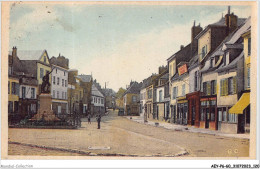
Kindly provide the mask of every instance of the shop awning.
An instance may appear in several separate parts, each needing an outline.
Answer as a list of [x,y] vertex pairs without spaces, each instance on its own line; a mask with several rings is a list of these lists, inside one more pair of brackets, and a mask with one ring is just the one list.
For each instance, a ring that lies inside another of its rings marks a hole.
[[229,110],[229,113],[236,114],[243,114],[243,110],[250,104],[250,93],[244,93],[240,98],[238,102]]

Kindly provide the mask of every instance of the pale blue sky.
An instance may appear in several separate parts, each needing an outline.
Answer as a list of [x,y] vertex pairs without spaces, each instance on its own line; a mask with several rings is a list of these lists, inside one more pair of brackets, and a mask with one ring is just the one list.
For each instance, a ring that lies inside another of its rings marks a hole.
[[[187,45],[190,41],[190,30],[194,20],[196,20],[196,24],[201,23],[202,28],[211,23],[216,22],[221,18],[222,13],[226,14],[227,10],[227,6],[183,6],[123,5],[51,5],[47,4],[43,5],[16,4],[11,6],[10,15],[10,38],[9,51],[13,46],[17,46],[18,50],[23,50],[46,49],[50,57],[56,56],[60,53],[70,59],[70,68],[74,68],[78,69],[80,74],[92,74],[102,86],[108,81],[108,86],[116,90],[120,87],[125,87],[132,80],[140,81],[152,74],[157,72],[158,66],[167,64],[166,59],[179,50],[180,45]],[[248,6],[231,6],[231,11],[240,17],[246,18],[251,15],[251,8]]]

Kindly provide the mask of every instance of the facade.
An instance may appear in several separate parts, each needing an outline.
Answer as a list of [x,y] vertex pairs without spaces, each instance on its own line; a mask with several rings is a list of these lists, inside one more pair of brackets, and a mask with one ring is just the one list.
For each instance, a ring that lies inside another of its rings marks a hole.
[[104,94],[103,94],[100,86],[96,81],[95,79],[92,85],[91,96],[92,98],[91,107],[92,105],[91,112],[92,115],[103,114],[105,113],[105,98]]
[[51,65],[53,70],[51,74],[52,76],[52,84],[51,82],[52,88],[51,92],[52,98],[52,109],[56,116],[60,118],[66,118],[69,112],[68,109],[68,77],[69,61],[64,56],[60,56],[60,55],[56,58],[57,57],[52,57],[50,60]]
[[83,113],[83,105],[82,101],[83,95],[83,89],[80,85],[80,80],[78,77],[78,70],[74,69],[70,69],[69,71],[68,69],[68,101],[69,113],[70,117],[72,117],[76,114],[78,114],[81,116]]
[[124,94],[123,96],[124,102],[124,109],[125,115],[135,115],[139,116],[140,114],[140,91],[142,84],[143,83],[133,82],[131,80],[131,82],[128,88]]
[[241,76],[239,77],[244,77],[240,82],[240,84],[243,84],[242,89],[241,91],[238,91],[238,101],[234,106],[230,108],[229,113],[234,116],[238,116],[237,123],[237,132],[239,133],[250,132],[250,67],[251,47],[251,27],[249,27],[243,32],[242,36],[244,45],[243,56],[242,56],[244,61],[243,63],[238,65],[243,71]]
[[110,109],[114,109],[116,107],[115,94],[116,94],[114,90],[113,92],[113,89],[111,89],[104,87],[106,88],[102,89],[105,96],[105,100],[106,100],[105,106]]
[[37,82],[36,78],[30,77],[23,75],[24,76],[20,76],[19,82],[20,80],[19,98],[20,107],[19,108],[19,112],[21,119],[22,119],[26,118],[24,117],[31,118],[37,113],[37,107],[38,109],[37,102],[38,104],[37,98],[38,92],[37,94],[38,84],[38,80]]
[[177,72],[174,77],[171,79],[172,87],[172,91],[171,96],[172,96],[171,100],[173,104],[173,107],[172,122],[178,124],[187,125],[188,117],[188,101],[185,95],[189,93],[189,76],[187,70],[187,63],[182,62],[177,66],[178,70],[178,74]]

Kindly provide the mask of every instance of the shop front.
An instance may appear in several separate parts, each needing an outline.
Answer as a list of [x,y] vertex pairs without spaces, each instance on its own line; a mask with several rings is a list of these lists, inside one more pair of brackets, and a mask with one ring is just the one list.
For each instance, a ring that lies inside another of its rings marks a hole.
[[204,128],[213,130],[217,130],[217,112],[216,101],[216,97],[208,96],[201,96],[200,101],[200,128]]
[[179,97],[177,100],[177,124],[186,125],[187,125],[188,117],[187,118],[188,114],[188,99],[187,101],[186,96],[182,97]]
[[201,92],[197,91],[192,93],[186,94],[186,97],[188,101],[188,119],[187,124],[190,126],[194,126],[199,128],[200,126],[200,112],[199,114],[200,110],[200,93]]

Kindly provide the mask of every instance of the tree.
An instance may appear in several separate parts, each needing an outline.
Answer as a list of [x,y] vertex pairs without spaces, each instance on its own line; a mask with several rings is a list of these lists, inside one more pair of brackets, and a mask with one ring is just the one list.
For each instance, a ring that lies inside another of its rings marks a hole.
[[126,90],[125,89],[121,87],[116,94],[116,98],[118,98],[122,97]]

